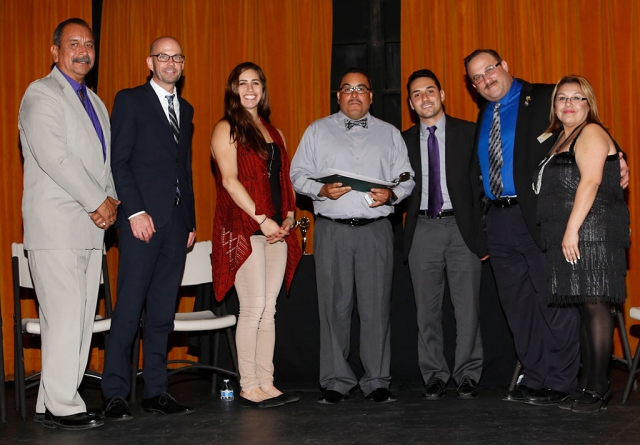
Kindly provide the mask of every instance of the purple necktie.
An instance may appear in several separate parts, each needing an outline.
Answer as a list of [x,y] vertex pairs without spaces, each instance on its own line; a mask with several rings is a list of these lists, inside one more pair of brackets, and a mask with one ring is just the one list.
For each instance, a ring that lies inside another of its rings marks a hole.
[[437,138],[435,134],[436,126],[429,127],[428,148],[429,174],[428,197],[428,214],[433,218],[439,214],[442,208],[443,202],[440,173],[440,165],[439,146]]
[[93,125],[102,146],[103,155],[103,159],[106,163],[106,148],[103,131],[98,117],[96,112],[92,105],[91,101],[86,97],[87,95],[84,84],[78,89],[77,93]]

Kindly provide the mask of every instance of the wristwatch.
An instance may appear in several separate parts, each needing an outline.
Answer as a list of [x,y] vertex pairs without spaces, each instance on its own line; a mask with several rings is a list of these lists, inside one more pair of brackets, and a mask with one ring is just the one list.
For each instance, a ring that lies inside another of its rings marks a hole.
[[393,191],[391,191],[391,195],[389,199],[385,204],[388,205],[393,205],[397,202],[398,198],[397,197]]

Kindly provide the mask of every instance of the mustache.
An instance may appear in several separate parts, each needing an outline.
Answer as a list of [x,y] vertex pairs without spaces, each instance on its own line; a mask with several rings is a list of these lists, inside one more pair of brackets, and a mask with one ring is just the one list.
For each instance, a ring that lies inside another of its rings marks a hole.
[[489,89],[490,88],[499,81],[495,80],[494,81],[490,83],[486,83],[485,81],[485,89]]
[[75,63],[84,63],[91,64],[92,62],[90,57],[88,56],[80,56],[82,57],[77,57],[72,59],[72,62]]

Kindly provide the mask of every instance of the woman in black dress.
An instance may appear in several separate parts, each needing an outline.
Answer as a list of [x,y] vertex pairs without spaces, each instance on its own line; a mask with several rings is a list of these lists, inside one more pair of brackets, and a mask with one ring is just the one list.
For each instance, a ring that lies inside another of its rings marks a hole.
[[625,301],[626,249],[629,245],[629,214],[620,183],[620,164],[616,145],[603,126],[598,114],[593,88],[584,77],[571,75],[561,78],[554,91],[549,132],[560,132],[557,141],[550,153],[540,165],[534,179],[533,187],[538,196],[538,220],[541,225],[547,264],[547,272],[552,304],[578,307],[581,317],[580,330],[582,367],[576,391],[560,403],[558,407],[580,413],[590,413],[605,409],[612,396],[608,378],[608,366],[611,355],[614,325],[610,306]]

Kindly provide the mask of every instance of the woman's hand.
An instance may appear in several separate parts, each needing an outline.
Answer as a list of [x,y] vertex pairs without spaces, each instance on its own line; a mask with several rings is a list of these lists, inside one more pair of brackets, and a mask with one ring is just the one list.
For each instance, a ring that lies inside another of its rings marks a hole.
[[272,244],[276,242],[281,241],[282,235],[280,234],[281,228],[273,219],[267,218],[260,226],[261,231],[265,236],[267,241]]
[[577,231],[572,231],[566,230],[562,242],[562,249],[565,259],[569,262],[575,265],[580,258],[580,254],[578,246],[579,236]]

